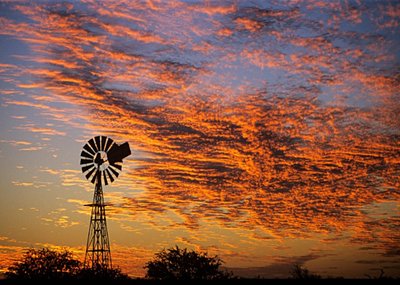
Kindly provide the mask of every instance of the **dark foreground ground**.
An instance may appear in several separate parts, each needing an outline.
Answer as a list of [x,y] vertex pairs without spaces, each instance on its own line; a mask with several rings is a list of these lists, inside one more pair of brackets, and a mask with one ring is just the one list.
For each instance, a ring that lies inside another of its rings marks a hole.
[[43,281],[30,281],[0,280],[0,285],[37,284],[53,284],[57,285],[72,284],[106,284],[129,285],[144,284],[142,285],[163,284],[186,284],[190,285],[197,284],[246,284],[285,284],[347,284],[398,284],[400,280],[398,279],[316,279],[312,280],[290,279],[237,279],[208,281],[204,280],[180,281],[160,281],[140,279],[130,279],[132,280],[118,281],[113,280],[111,281],[103,280],[93,281],[95,280],[85,281],[57,281],[53,280]]

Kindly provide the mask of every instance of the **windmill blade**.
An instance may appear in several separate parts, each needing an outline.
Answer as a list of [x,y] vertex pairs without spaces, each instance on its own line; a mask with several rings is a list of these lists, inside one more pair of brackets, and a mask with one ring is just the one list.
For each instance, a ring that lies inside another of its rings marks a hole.
[[105,136],[101,136],[101,146],[102,146],[100,150],[105,151],[106,141],[107,137]]
[[104,151],[107,152],[108,152],[109,148],[113,145],[114,141],[110,138],[109,137],[106,143],[106,145]]
[[[95,183],[97,176],[97,170],[94,176],[93,174],[92,180],[91,178],[91,183],[95,184]],[[100,177],[101,179],[101,176]]]
[[88,158],[89,159],[93,159],[93,155],[92,155],[89,153],[83,150],[81,153],[81,157]]
[[100,136],[97,136],[94,138],[97,146],[97,151],[100,151],[101,149],[101,145]]
[[106,186],[107,185],[108,185],[107,177],[106,176],[106,172],[103,171],[103,178]]
[[84,148],[84,151],[85,149],[88,153],[92,154],[92,157],[95,153],[95,151],[94,151],[90,148],[88,144],[85,144],[83,148]]
[[96,169],[97,168],[93,166],[93,170],[92,168],[85,176],[88,180],[90,177]]
[[110,166],[106,169],[110,169],[113,174],[117,177],[119,176],[119,173],[115,170],[114,170],[112,165],[108,165]]
[[94,164],[90,164],[92,165],[83,166],[82,168],[82,172],[84,173],[93,167],[94,167]]
[[110,178],[111,184],[114,180],[114,179],[111,173],[110,174],[110,170],[108,168],[104,171],[108,174],[109,180]]
[[88,141],[89,144],[92,148],[94,152],[93,154],[97,152],[98,152],[98,150],[93,139],[93,138]]
[[81,159],[80,163],[81,165],[91,163],[93,163],[93,159]]
[[122,170],[122,166],[117,164],[109,164],[112,166],[116,168],[121,171]]

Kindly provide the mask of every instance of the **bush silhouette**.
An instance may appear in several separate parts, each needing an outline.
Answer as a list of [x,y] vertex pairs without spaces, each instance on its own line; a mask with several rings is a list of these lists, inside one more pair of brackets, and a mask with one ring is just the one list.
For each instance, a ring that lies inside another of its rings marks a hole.
[[386,276],[384,270],[382,269],[380,269],[380,274],[376,276],[372,276],[368,274],[365,274],[365,276],[369,279],[381,279],[379,280],[386,279],[392,279],[392,277],[390,276]]
[[122,273],[120,269],[118,268],[104,268],[100,266],[96,268],[84,268],[80,269],[77,273],[76,278],[82,280],[104,280],[102,281],[109,280],[125,280],[129,279],[128,275]]
[[303,268],[301,265],[295,264],[292,269],[290,273],[291,273],[292,278],[297,279],[321,279],[321,276],[317,274],[311,273],[307,268]]
[[147,262],[144,268],[147,269],[146,277],[151,279],[164,280],[180,280],[203,279],[209,280],[226,279],[231,277],[231,274],[220,269],[223,261],[218,256],[210,257],[205,253],[190,251],[186,249],[180,249],[177,245],[175,248],[165,249],[155,254],[154,260]]
[[80,269],[81,263],[77,260],[73,259],[71,252],[67,251],[60,252],[46,248],[38,250],[32,249],[28,249],[24,255],[22,261],[14,263],[13,265],[8,268],[8,272],[6,272],[6,277],[12,279],[29,279],[33,280],[54,279],[66,279],[71,278],[77,274]]

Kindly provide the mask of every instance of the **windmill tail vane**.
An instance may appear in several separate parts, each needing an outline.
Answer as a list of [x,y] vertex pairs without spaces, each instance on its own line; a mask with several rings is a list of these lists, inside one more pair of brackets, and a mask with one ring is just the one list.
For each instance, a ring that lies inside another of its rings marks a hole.
[[80,163],[82,167],[82,171],[87,179],[95,185],[93,200],[91,204],[86,205],[92,208],[85,255],[84,266],[86,268],[98,269],[99,268],[111,269],[112,265],[110,245],[109,237],[107,228],[105,206],[103,192],[102,181],[106,185],[115,181],[122,169],[122,165],[123,159],[130,155],[131,151],[128,142],[119,145],[110,138],[103,136],[97,136],[88,141],[83,147],[81,154],[81,159]]

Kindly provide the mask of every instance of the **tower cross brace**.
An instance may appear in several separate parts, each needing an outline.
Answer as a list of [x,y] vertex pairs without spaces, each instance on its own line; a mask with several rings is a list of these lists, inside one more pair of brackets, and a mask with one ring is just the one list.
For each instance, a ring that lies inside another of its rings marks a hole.
[[100,166],[99,164],[96,174],[97,175],[94,193],[93,203],[85,206],[92,206],[89,229],[88,233],[86,250],[84,262],[84,267],[91,269],[112,269],[111,253],[108,233],[106,219],[105,207],[102,187],[101,182],[101,177]]

